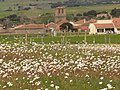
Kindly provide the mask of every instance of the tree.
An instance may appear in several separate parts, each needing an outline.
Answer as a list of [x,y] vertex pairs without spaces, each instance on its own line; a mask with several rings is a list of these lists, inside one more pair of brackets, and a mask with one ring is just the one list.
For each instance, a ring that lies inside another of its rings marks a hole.
[[72,21],[74,20],[74,14],[67,14],[67,18],[66,16],[67,20]]
[[85,12],[84,11],[83,16],[88,20],[92,18],[95,18],[97,14],[98,13],[94,10],[90,10],[92,11]]
[[54,22],[55,20],[55,18],[53,14],[49,13],[44,13],[46,14],[39,15],[41,16],[37,18],[34,22],[35,23],[42,23],[46,24],[50,22]]
[[110,15],[111,13],[112,17],[120,17],[120,9],[119,9],[114,8],[113,10],[112,8]]
[[93,10],[83,13],[84,16],[91,16],[96,17],[97,13],[95,10]]
[[76,16],[80,16],[79,17],[83,15],[81,13],[77,13]]

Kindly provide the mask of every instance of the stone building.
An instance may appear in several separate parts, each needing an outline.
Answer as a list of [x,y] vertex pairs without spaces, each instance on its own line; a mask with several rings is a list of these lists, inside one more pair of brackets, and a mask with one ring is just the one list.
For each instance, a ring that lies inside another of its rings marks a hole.
[[55,22],[57,23],[63,20],[66,20],[66,12],[65,7],[58,7],[56,8],[55,17]]

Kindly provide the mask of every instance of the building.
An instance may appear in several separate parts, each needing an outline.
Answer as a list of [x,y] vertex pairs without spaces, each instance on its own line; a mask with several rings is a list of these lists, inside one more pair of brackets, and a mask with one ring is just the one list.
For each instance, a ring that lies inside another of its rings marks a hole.
[[58,7],[56,8],[55,17],[55,23],[57,23],[63,20],[66,20],[66,12],[65,7]]
[[29,24],[25,25],[20,25],[13,28],[14,32],[11,33],[20,34],[27,34],[25,33],[30,34],[45,34],[46,32],[46,26],[43,24]]
[[53,22],[51,22],[47,24],[46,27],[47,32],[51,32],[55,30],[56,26],[57,25]]
[[0,26],[0,34],[7,33],[8,31],[4,29],[4,27],[1,23]]
[[118,31],[115,33],[120,34],[120,18],[113,18],[113,22],[115,29],[115,31]]
[[[103,34],[114,33],[118,33],[118,30],[116,28],[117,24],[120,24],[118,23],[115,24],[116,20],[112,19],[110,20],[97,20],[97,22],[95,23],[90,23],[89,27],[90,31],[89,34]],[[117,20],[118,20],[118,19],[117,18]],[[118,26],[118,28],[119,28],[119,27]]]
[[105,18],[108,19],[113,17],[108,13],[99,13],[101,14],[97,14],[96,18],[101,18],[101,19]]

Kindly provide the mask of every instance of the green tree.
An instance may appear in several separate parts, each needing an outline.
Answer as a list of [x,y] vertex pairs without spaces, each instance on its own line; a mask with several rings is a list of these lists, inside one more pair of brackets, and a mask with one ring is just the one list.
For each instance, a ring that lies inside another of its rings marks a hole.
[[111,13],[112,17],[120,17],[120,9],[119,9],[114,8],[113,10],[112,8],[110,15]]

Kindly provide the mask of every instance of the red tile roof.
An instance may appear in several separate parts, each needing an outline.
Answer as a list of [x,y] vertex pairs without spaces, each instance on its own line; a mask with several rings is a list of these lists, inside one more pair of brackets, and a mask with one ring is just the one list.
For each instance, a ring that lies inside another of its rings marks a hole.
[[25,25],[20,25],[14,28],[17,29],[40,29],[45,28],[45,25],[43,24],[29,24]]
[[104,23],[100,24],[96,23],[94,24],[96,28],[114,28],[113,24],[111,23],[110,23],[102,24]]
[[75,24],[80,24],[80,25],[85,23],[85,20],[83,19],[75,22],[73,23]]
[[68,20],[62,20],[59,22],[56,23],[59,24],[61,25],[61,24],[69,22]]
[[60,29],[60,25],[57,24],[56,27],[56,31],[59,31]]
[[86,23],[94,23],[98,20],[94,19],[89,19],[91,20],[86,21]]
[[113,18],[113,23],[116,27],[120,27],[120,18]]
[[51,22],[47,24],[46,27],[51,27],[55,26],[55,23],[53,22]]
[[74,29],[80,29],[80,25],[76,26],[73,26]]
[[81,28],[79,29],[84,30],[88,30],[90,29],[86,26],[81,26]]

